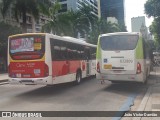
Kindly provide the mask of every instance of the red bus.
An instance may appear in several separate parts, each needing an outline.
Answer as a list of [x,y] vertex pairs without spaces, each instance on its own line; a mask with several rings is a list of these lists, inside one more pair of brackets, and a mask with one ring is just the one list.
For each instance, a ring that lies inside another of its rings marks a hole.
[[71,82],[73,81],[78,84],[80,83],[82,78],[92,75],[96,75],[96,57],[95,59],[96,51],[96,45],[94,45],[90,44],[78,39],[69,37],[62,37],[51,34],[45,33],[26,33],[24,34],[20,34],[9,36],[8,41],[8,65],[9,83],[12,84],[35,84],[50,85],[62,83]]

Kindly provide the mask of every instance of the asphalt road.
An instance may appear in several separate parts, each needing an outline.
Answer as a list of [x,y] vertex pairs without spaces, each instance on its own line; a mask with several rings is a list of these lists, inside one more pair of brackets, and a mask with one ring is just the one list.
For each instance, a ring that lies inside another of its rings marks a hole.
[[[71,83],[67,84],[63,84],[51,86],[26,85],[11,85],[7,84],[3,85],[0,85],[0,111],[125,111],[129,110],[131,105],[133,105],[137,98],[141,100],[147,89],[149,85],[151,85],[153,80],[151,79],[155,79],[155,76],[151,75],[148,84],[146,85],[135,83],[112,84],[111,82],[107,81],[103,84],[102,84],[94,78],[90,78],[84,79],[80,85],[74,85]],[[95,117],[56,117],[52,118],[48,117],[49,118],[41,118],[43,119],[60,120],[89,120],[87,119],[96,120],[102,120],[100,119],[109,120],[117,120],[121,118],[122,117],[106,117],[108,118],[102,117],[99,118]],[[12,119],[17,120],[22,118],[9,118]],[[37,118],[37,120],[41,119]]]

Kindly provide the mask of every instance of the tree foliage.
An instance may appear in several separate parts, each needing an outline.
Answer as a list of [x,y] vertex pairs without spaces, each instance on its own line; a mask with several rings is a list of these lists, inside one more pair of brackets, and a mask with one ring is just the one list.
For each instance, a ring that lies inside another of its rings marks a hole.
[[9,25],[3,22],[0,22],[0,49],[1,53],[0,51],[1,55],[2,56],[6,56],[7,55],[6,51],[7,52],[8,38],[8,36],[13,35],[18,33],[22,33],[20,28],[17,28],[19,27]]
[[95,23],[94,22],[94,26],[92,30],[91,30],[88,39],[89,37],[88,41],[93,44],[97,44],[98,38],[99,35],[102,34],[108,33],[119,32],[126,32],[126,27],[123,25],[120,26],[119,24],[109,22],[108,23],[106,19],[100,18],[102,19],[97,19]]
[[[118,32],[122,31],[125,32],[126,30],[126,29],[125,25],[121,25],[109,22],[106,21],[108,20],[103,19],[99,19],[91,13],[91,7],[86,5],[82,3],[82,8],[76,11],[71,10],[64,13],[58,13],[59,7],[57,7],[51,6],[54,8],[54,12],[51,12],[50,15],[52,19],[52,20],[43,26],[43,32],[52,32],[53,34],[60,35],[68,36],[77,37],[80,32],[81,37],[83,37],[87,39],[87,42],[94,43],[92,44],[97,44],[97,42],[99,34],[113,32]],[[56,8],[58,9],[55,9]]]
[[145,12],[148,16],[149,17],[156,17],[154,18],[159,17],[160,17],[160,1],[158,0],[147,0],[147,1],[144,6],[145,8]]
[[[88,8],[86,9],[80,9],[79,11],[75,11],[71,10],[64,13],[58,13],[58,10],[60,10],[60,9],[57,4],[56,4],[49,9],[51,10],[50,13],[51,21],[44,25],[42,31],[45,32],[52,32],[53,34],[60,35],[65,35],[75,37],[77,37],[78,33],[79,33],[84,36],[89,30],[91,27],[92,20],[89,12],[87,12]],[[54,10],[54,12],[51,11]],[[55,9],[56,7],[57,9]]]
[[160,43],[160,17],[156,18],[155,18],[153,22],[152,23],[152,24],[149,28],[150,32],[154,35],[154,38],[159,45]]
[[160,44],[160,0],[149,0],[145,3],[144,8],[145,6],[145,13],[146,13],[148,17],[154,17],[154,21],[153,21],[151,26],[149,27],[150,31],[154,36],[155,40]]

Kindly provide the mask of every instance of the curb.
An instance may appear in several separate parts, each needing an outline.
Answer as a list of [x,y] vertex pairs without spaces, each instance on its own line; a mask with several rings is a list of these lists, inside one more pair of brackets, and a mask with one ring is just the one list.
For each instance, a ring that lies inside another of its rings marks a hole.
[[[148,101],[151,94],[151,88],[153,87],[149,87],[146,93],[141,102],[141,103],[136,111],[145,111],[146,106]],[[135,117],[133,118],[131,119],[133,120],[141,120],[142,117]]]
[[8,79],[3,79],[5,80],[0,80],[0,84],[2,82],[8,82]]
[[8,84],[8,79],[3,79],[5,80],[0,80],[0,85],[7,84]]
[[1,83],[0,84],[0,85],[9,84],[8,82],[3,82]]

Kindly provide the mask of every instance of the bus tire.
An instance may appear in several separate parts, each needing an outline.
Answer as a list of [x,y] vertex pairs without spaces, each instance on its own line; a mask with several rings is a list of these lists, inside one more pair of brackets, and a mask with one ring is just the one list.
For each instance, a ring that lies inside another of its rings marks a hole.
[[159,67],[160,65],[160,61],[158,59],[157,64]]
[[76,75],[76,79],[75,84],[78,85],[79,85],[82,79],[82,76],[80,71],[77,71]]
[[112,84],[122,83],[119,81],[112,81],[111,80]]
[[144,80],[144,84],[145,86],[148,82],[147,77],[145,81]]
[[148,71],[147,69],[146,77],[144,83],[146,85],[148,81]]

